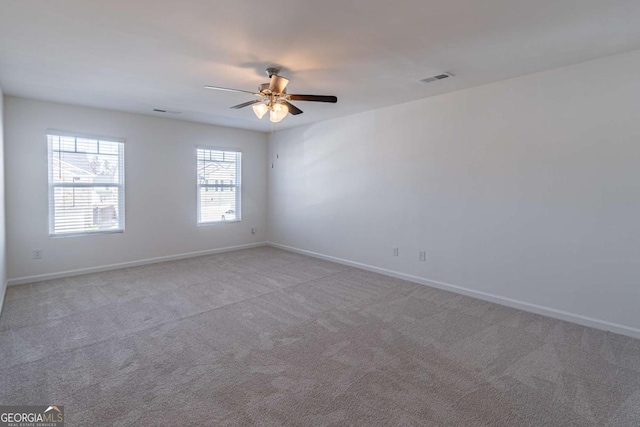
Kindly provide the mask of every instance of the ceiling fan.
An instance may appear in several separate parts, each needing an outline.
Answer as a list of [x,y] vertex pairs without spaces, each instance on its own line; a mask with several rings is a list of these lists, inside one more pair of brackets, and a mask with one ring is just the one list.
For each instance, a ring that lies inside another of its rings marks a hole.
[[268,112],[270,112],[270,121],[275,123],[280,122],[287,114],[298,115],[304,112],[292,104],[288,101],[304,101],[337,103],[337,96],[313,95],[287,94],[286,89],[289,80],[277,74],[280,70],[277,68],[267,68],[267,73],[271,82],[260,85],[258,92],[254,92],[215,86],[203,86],[207,89],[246,93],[256,96],[259,98],[240,104],[236,105],[230,108],[239,109],[252,105],[254,113],[260,119]]

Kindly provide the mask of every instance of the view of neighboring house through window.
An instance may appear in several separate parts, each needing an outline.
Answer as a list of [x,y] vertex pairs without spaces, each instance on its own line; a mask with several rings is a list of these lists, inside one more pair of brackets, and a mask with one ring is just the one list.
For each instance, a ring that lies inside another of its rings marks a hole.
[[199,224],[226,221],[241,221],[241,152],[236,150],[207,148],[197,148],[197,170],[198,194],[197,207]]
[[47,135],[48,140],[49,178],[49,223],[50,235],[61,235],[124,231],[124,145],[122,140],[86,136],[50,131]]

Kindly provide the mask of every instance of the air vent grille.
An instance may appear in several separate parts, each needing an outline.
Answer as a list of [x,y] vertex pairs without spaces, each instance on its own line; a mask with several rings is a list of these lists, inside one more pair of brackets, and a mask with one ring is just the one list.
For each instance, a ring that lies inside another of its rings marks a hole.
[[444,73],[433,76],[420,80],[421,82],[425,83],[429,83],[441,80],[454,76],[450,73]]
[[182,113],[179,111],[166,110],[164,109],[155,108],[154,107],[153,112],[166,114],[170,114],[177,115]]

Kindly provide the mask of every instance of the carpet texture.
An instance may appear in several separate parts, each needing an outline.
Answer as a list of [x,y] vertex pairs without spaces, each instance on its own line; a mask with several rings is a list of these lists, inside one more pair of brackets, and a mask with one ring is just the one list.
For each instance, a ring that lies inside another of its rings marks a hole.
[[199,425],[320,426],[329,425],[392,426],[640,426],[640,341],[508,308],[475,299],[272,248],[264,247],[236,252],[10,287],[0,325],[0,404],[65,404],[66,426],[178,426]]

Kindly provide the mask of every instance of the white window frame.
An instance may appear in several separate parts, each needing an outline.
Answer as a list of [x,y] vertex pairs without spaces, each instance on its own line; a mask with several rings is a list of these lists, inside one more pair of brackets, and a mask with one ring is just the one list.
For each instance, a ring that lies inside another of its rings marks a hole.
[[[125,177],[124,138],[99,136],[74,132],[47,129],[46,134],[48,153],[47,161],[48,165],[49,219],[49,236],[53,238],[116,233],[123,233],[125,230]],[[48,136],[53,136],[66,137],[78,139],[91,139],[101,141],[119,143],[118,157],[119,163],[118,183],[102,183],[90,184],[86,183],[81,185],[66,183],[54,183],[53,176],[53,145]],[[88,230],[65,232],[55,232],[55,188],[63,188],[66,187],[99,187],[97,188],[111,187],[118,188],[118,218],[120,223],[120,227],[116,229],[94,230]]]
[[[197,226],[214,224],[235,223],[242,221],[242,165],[243,153],[242,149],[237,148],[204,146],[196,146],[195,154],[196,166],[196,186],[197,202],[196,206],[197,214]],[[225,152],[232,152],[240,154],[240,162],[236,164],[236,176],[240,179],[236,179],[236,184],[232,185],[228,184],[201,184],[198,174],[198,150],[205,150]],[[234,220],[226,220],[202,221],[201,218],[201,204],[200,189],[204,187],[213,188],[226,188],[235,187],[235,192],[236,214]]]

